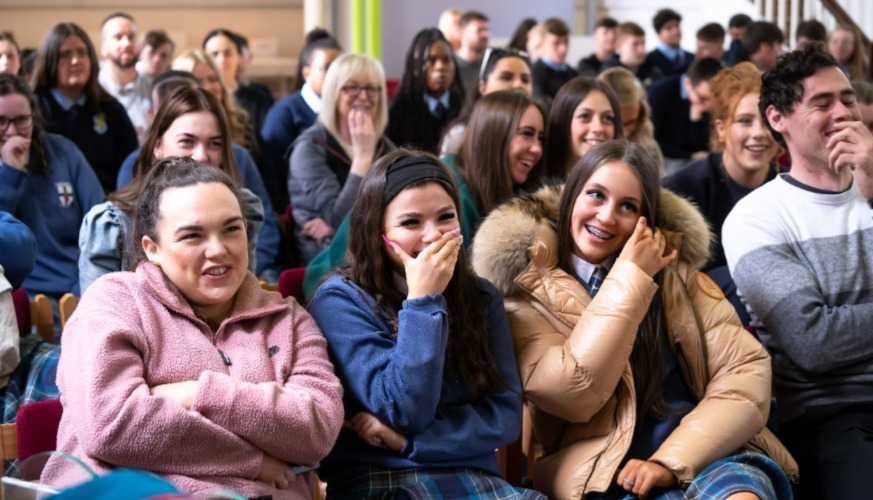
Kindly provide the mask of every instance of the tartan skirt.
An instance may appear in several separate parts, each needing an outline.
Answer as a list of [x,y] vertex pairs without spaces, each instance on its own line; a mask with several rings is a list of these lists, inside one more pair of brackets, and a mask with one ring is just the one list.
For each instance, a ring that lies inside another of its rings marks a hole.
[[401,469],[387,469],[371,466],[360,466],[352,469],[331,479],[327,486],[327,496],[330,500],[353,499],[483,499],[499,500],[506,499],[545,500],[547,497],[533,490],[515,487],[498,476],[474,469],[444,469],[430,470],[409,468]]
[[[665,500],[721,500],[736,493],[749,492],[764,500],[792,500],[793,494],[788,478],[778,465],[772,459],[760,453],[748,451],[743,451],[715,461],[697,475],[687,489],[675,489],[667,490],[655,488],[648,495],[648,499]],[[585,500],[629,500],[639,498],[614,484],[606,493],[596,493],[587,495]]]

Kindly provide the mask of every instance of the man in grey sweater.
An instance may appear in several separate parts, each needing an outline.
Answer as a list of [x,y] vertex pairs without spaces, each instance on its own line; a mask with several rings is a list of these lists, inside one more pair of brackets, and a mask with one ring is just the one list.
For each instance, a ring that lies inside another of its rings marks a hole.
[[853,170],[868,173],[873,166],[873,137],[861,122],[854,90],[833,58],[815,45],[781,56],[763,78],[759,108],[775,138],[788,149],[792,160],[791,170],[749,194],[735,206],[724,224],[722,239],[730,271],[751,314],[759,336],[773,357],[773,387],[779,404],[782,438],[799,463],[801,478],[795,492],[798,498],[870,498],[869,479],[873,473],[873,266],[873,213],[854,181]]

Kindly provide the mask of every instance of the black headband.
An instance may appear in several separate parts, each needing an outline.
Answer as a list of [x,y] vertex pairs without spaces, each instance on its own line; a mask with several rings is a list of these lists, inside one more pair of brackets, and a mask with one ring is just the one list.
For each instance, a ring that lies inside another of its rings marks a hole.
[[446,171],[445,167],[436,159],[419,156],[410,156],[397,161],[389,167],[386,173],[386,181],[383,199],[383,206],[387,205],[393,198],[409,185],[419,181],[430,180],[442,183],[449,193],[454,191],[453,184]]

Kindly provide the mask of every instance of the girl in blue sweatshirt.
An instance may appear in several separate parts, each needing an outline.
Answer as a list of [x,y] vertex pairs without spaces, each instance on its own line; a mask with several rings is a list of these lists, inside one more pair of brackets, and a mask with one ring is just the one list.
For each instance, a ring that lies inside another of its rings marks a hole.
[[324,460],[318,475],[327,482],[329,498],[358,498],[387,495],[417,498],[436,491],[441,497],[514,498],[538,498],[537,492],[517,490],[501,479],[494,449],[515,442],[520,431],[522,400],[510,333],[501,295],[487,282],[475,277],[465,263],[459,220],[458,190],[449,170],[432,155],[399,150],[380,159],[364,177],[351,215],[348,266],[326,280],[313,296],[310,311],[328,340],[329,353],[343,385],[347,424],[330,455]]

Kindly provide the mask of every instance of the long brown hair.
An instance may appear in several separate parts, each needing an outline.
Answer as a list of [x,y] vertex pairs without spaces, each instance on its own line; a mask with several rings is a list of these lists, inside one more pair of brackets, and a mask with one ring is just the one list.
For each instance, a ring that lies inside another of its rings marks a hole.
[[[406,297],[397,287],[394,278],[395,268],[379,235],[384,232],[384,216],[386,205],[383,201],[388,168],[395,163],[411,156],[426,157],[437,163],[437,158],[428,153],[399,149],[380,158],[371,168],[362,180],[356,201],[351,213],[347,259],[348,265],[339,272],[345,279],[354,283],[375,299],[374,313],[383,318],[397,330],[398,314]],[[485,327],[487,321],[485,300],[475,281],[475,276],[467,264],[465,254],[461,250],[452,277],[443,293],[447,303],[449,330],[446,358],[454,360],[473,400],[480,401],[496,388],[505,383],[488,348]],[[460,202],[458,189],[448,168],[444,167],[452,189],[446,189],[457,210],[456,215],[460,219]],[[430,181],[424,181],[405,188],[421,186]],[[445,188],[450,186],[438,183]]]
[[227,120],[222,107],[218,100],[206,90],[184,86],[176,89],[162,102],[144,140],[139,156],[135,162],[132,181],[119,190],[111,194],[107,198],[125,212],[132,213],[139,201],[147,175],[152,169],[157,161],[154,154],[155,146],[175,120],[187,113],[208,112],[216,117],[222,137],[222,160],[220,165],[216,165],[236,182],[238,178],[236,162],[231,150]]
[[[456,159],[458,171],[470,189],[477,208],[483,218],[494,208],[511,198],[515,189],[509,168],[507,152],[516,133],[519,121],[529,107],[533,106],[537,108],[545,120],[545,114],[542,107],[535,101],[522,93],[514,91],[497,91],[484,96],[477,102],[466,129],[461,147]],[[532,169],[523,187],[529,188],[538,184],[543,162],[541,158]]]
[[[585,185],[594,172],[607,163],[618,162],[627,165],[638,179],[643,196],[641,211],[651,229],[656,228],[660,221],[660,182],[658,164],[645,147],[624,139],[603,142],[593,147],[579,160],[569,174],[559,204],[559,212],[557,224],[559,265],[566,272],[573,274],[572,256],[575,248],[571,227],[573,208]],[[637,401],[637,419],[638,423],[651,410],[654,415],[662,415],[670,411],[663,398],[663,353],[666,325],[664,320],[662,295],[656,292],[639,327],[630,359]],[[663,280],[661,271],[652,278],[659,287]]]
[[607,83],[585,76],[579,76],[564,84],[557,93],[550,108],[547,127],[549,131],[544,150],[544,157],[547,170],[546,174],[555,179],[564,179],[567,175],[567,166],[571,158],[571,125],[576,108],[593,91],[598,91],[604,94],[610,102],[615,119],[615,139],[624,138],[620,106],[613,90]]
[[100,60],[97,55],[92,42],[86,32],[80,27],[73,23],[59,23],[52,27],[43,37],[38,48],[31,81],[31,87],[35,93],[45,93],[58,85],[58,70],[60,55],[60,46],[69,36],[75,36],[81,39],[86,46],[90,62],[90,69],[88,81],[84,88],[85,106],[89,113],[96,114],[100,112],[99,102],[113,99],[100,85],[98,79],[99,64]]

